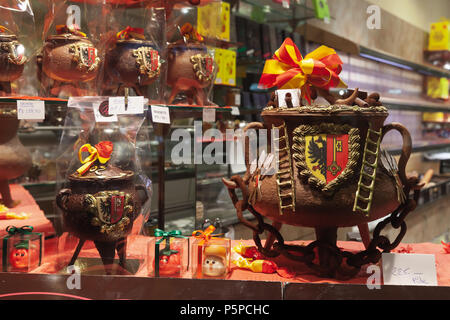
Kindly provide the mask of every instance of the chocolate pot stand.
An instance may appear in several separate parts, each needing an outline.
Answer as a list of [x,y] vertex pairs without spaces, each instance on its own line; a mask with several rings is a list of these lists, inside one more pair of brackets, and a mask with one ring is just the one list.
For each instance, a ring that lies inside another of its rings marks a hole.
[[210,104],[203,89],[211,85],[211,81],[202,81],[198,80],[194,71],[193,66],[190,60],[192,56],[200,53],[205,55],[207,52],[207,47],[199,43],[192,43],[180,44],[176,43],[169,46],[168,50],[169,54],[167,83],[171,88],[171,93],[169,99],[169,103],[173,103],[177,94],[181,92],[185,92],[190,103],[194,102],[199,105],[208,105]]
[[32,163],[31,156],[26,148],[21,143],[17,135],[17,131],[19,126],[19,121],[15,115],[4,115],[0,114],[0,191],[3,203],[8,207],[13,207],[15,203],[11,197],[8,180],[9,180],[19,177],[31,167]]

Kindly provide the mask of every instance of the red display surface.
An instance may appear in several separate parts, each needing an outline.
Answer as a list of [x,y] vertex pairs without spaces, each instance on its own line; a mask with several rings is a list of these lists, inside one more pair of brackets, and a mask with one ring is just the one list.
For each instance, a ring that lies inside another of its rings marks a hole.
[[37,204],[32,196],[23,186],[16,184],[11,184],[10,187],[12,199],[16,201],[20,201],[16,207],[8,209],[10,211],[19,214],[23,212],[29,215],[29,218],[21,220],[17,219],[0,220],[0,238],[8,233],[6,231],[7,226],[12,225],[18,228],[25,226],[32,226],[34,232],[38,232],[43,233],[47,236],[55,233],[52,223],[47,219],[44,213]]

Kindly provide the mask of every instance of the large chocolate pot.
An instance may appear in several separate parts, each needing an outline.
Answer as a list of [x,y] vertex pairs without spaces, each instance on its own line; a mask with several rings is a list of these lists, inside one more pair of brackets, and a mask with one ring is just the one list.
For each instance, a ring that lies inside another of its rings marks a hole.
[[[254,231],[254,239],[261,252],[272,257],[283,255],[293,260],[305,262],[322,276],[337,277],[353,276],[363,264],[377,262],[382,255],[377,246],[387,253],[398,245],[406,230],[403,219],[416,205],[419,192],[414,192],[414,199],[409,199],[410,191],[420,189],[417,177],[407,177],[405,170],[411,151],[412,143],[408,130],[400,123],[384,124],[388,113],[378,100],[378,94],[367,96],[356,91],[347,99],[331,99],[331,106],[304,106],[296,108],[279,108],[276,99],[261,114],[265,123],[254,122],[245,127],[244,132],[255,129],[278,129],[278,136],[274,138],[278,145],[277,151],[275,171],[268,175],[260,175],[260,169],[250,168],[249,150],[245,150],[247,170],[244,177],[234,176],[229,180],[223,179],[227,186],[241,222]],[[338,227],[359,226],[366,250],[356,255],[341,251],[336,245]],[[286,245],[279,231],[283,224],[315,228],[317,240],[305,247]],[[398,164],[390,167],[384,165],[394,160],[380,150],[379,146],[385,134],[392,130],[398,131],[403,139],[402,151]],[[378,233],[389,221],[396,228],[402,227],[400,233],[393,243]],[[366,223],[386,216],[391,213],[390,217],[378,225],[371,240]],[[247,209],[256,216],[258,224],[251,223],[242,216]],[[258,236],[265,231],[270,231],[264,247]],[[324,158],[333,160],[333,163],[315,161],[321,157],[321,151]],[[320,264],[313,263],[317,246]],[[235,189],[241,189],[243,198],[239,201]],[[263,222],[262,216],[272,220],[272,225]]]
[[0,192],[2,196],[2,203],[8,207],[12,207],[16,205],[16,202],[12,199],[8,182],[10,180],[19,177],[23,174],[30,168],[32,163],[31,156],[26,148],[21,143],[17,135],[19,124],[15,107],[10,108],[0,107]]
[[143,89],[157,79],[160,73],[161,65],[160,56],[153,43],[150,41],[134,39],[128,39],[124,40],[117,40],[114,47],[107,52],[105,58],[105,66],[106,72],[113,82],[117,83],[119,88],[121,86],[134,88],[138,95],[143,95]]
[[173,43],[168,46],[168,68],[167,83],[171,88],[171,92],[168,103],[173,103],[177,95],[181,92],[185,93],[186,99],[182,102],[192,104],[195,103],[199,105],[206,105],[210,104],[205,89],[211,86],[214,79],[215,67],[213,57],[209,54],[206,46],[200,42],[196,41],[190,41],[186,42],[179,42]]

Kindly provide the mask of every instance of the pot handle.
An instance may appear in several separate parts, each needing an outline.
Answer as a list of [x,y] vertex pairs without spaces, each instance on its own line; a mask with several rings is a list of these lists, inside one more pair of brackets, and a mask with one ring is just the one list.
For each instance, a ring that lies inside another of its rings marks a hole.
[[67,199],[72,193],[71,189],[61,189],[59,193],[57,194],[56,199],[56,203],[59,208],[63,210],[67,211],[66,202]]
[[249,148],[248,137],[246,136],[246,132],[250,129],[260,129],[264,128],[264,125],[260,122],[251,122],[251,123],[244,127],[243,132],[245,138],[244,145],[245,164],[248,172],[250,164],[249,161]]
[[144,204],[149,198],[149,192],[145,186],[141,184],[137,185],[135,187],[136,190],[140,190],[144,191],[144,199],[139,199],[141,200],[141,204]]
[[393,122],[393,123],[383,126],[382,131],[382,139],[384,138],[385,134],[391,130],[397,130],[401,134],[403,141],[401,154],[398,163],[398,173],[401,181],[404,186],[409,185],[407,176],[406,175],[406,166],[412,151],[412,140],[409,132],[406,127],[401,124],[397,122]]

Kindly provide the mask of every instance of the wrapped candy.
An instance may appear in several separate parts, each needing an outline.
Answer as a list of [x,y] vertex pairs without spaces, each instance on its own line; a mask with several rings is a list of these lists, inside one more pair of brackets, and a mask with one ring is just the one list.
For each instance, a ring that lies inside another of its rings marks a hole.
[[234,247],[232,257],[233,262],[236,266],[250,270],[257,273],[273,273],[277,272],[278,266],[274,262],[267,260],[263,260],[263,255],[259,252],[255,246],[245,246],[241,243]]
[[447,243],[441,240],[442,246],[443,244],[444,252],[446,253],[450,253],[450,243]]
[[29,218],[29,214],[23,212],[19,213],[14,213],[16,212],[9,211],[9,208],[1,204],[0,205],[0,220],[5,220],[16,219],[20,220],[27,219]]

